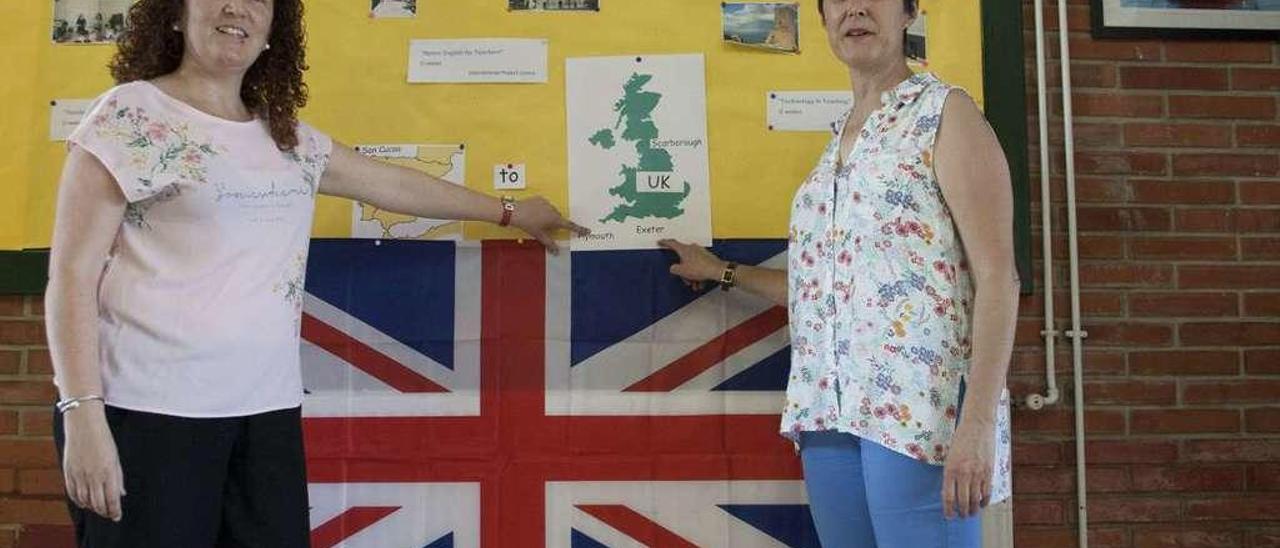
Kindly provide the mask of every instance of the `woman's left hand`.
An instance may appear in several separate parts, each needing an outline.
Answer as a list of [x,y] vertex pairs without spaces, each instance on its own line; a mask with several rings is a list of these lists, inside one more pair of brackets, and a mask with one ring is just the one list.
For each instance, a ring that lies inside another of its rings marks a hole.
[[955,433],[949,453],[944,464],[942,498],[944,515],[949,519],[958,515],[963,518],[976,514],[989,503],[991,495],[994,454],[994,426],[991,422],[986,425],[962,420]]
[[557,254],[559,250],[553,234],[560,230],[568,230],[581,236],[589,234],[590,230],[580,226],[563,217],[559,211],[546,199],[539,196],[518,201],[512,216],[511,224],[527,233],[545,246],[550,253]]

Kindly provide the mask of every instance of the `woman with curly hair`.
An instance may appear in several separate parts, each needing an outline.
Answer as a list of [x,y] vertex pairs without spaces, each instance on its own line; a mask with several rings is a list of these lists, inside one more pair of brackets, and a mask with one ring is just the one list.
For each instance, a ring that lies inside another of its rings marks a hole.
[[99,547],[307,546],[309,527],[300,413],[299,328],[303,277],[315,196],[325,194],[363,201],[388,210],[430,218],[488,221],[520,228],[555,252],[555,231],[579,230],[544,199],[498,200],[414,171],[368,159],[296,118],[307,97],[301,0],[138,0],[110,68],[118,85],[101,96],[72,136],[60,184],[46,303],[49,340],[60,398],[54,426],[79,546]]

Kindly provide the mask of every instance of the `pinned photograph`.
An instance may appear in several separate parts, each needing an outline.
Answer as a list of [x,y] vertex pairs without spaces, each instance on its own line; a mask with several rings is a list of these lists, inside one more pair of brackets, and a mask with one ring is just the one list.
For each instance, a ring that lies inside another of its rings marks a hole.
[[509,11],[599,11],[599,0],[507,0]]
[[905,45],[906,55],[908,59],[908,64],[923,68],[928,66],[926,45],[927,27],[926,19],[928,14],[922,10],[911,26],[906,30]]
[[798,3],[722,3],[722,34],[725,41],[752,47],[795,53],[799,51]]
[[57,43],[86,44],[103,44],[115,42],[125,27],[127,11],[133,0],[53,0],[52,42]]
[[416,6],[417,0],[371,0],[370,15],[373,18],[411,18],[416,17]]

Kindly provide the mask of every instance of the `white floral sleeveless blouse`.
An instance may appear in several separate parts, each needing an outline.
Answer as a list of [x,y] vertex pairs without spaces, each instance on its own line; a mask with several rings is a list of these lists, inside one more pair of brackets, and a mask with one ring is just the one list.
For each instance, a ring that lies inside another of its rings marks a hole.
[[[837,430],[855,435],[930,464],[943,465],[959,415],[961,383],[970,365],[973,286],[961,241],[934,173],[932,153],[946,98],[953,88],[927,72],[914,75],[881,96],[882,106],[869,116],[845,162],[837,162],[845,116],[835,124],[836,132],[812,173],[796,193],[791,212],[789,251],[789,304],[792,356],[786,407],[782,417],[782,433],[795,440],[800,431]],[[1004,390],[997,413],[992,502],[1003,500],[1011,493],[1009,398]]]

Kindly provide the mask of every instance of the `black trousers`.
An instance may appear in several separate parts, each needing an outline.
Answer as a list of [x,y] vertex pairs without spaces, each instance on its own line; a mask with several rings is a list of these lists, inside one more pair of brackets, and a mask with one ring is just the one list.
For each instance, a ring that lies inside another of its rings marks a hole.
[[[240,417],[218,418],[187,418],[106,407],[106,417],[119,453],[127,495],[122,498],[122,519],[118,524],[68,502],[79,548],[133,548],[154,547],[211,548],[235,547],[289,548],[309,546],[309,514],[300,412],[297,408]],[[55,412],[54,433],[60,460],[65,446],[65,431],[61,416]]]

